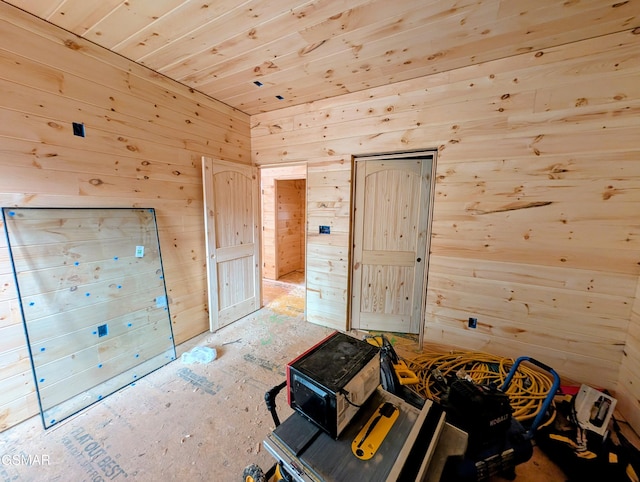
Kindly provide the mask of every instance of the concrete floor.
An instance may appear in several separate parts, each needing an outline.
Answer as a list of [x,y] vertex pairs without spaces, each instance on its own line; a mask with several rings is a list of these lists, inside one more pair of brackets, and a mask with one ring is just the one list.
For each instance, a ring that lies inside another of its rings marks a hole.
[[[144,481],[227,481],[242,480],[242,471],[247,464],[255,463],[266,469],[275,461],[261,446],[261,440],[275,427],[263,401],[264,392],[284,380],[286,363],[333,331],[303,321],[302,286],[271,282],[265,285],[264,300],[269,306],[213,334],[206,333],[178,347],[178,356],[197,345],[215,347],[218,353],[217,359],[208,364],[184,364],[178,359],[45,432],[38,416],[0,434],[0,481],[99,481],[132,479]],[[567,479],[561,471],[536,450],[534,457],[528,462],[517,467],[517,480],[555,482]],[[282,419],[292,413],[284,398],[280,396],[278,410]],[[22,463],[30,456],[32,464]]]

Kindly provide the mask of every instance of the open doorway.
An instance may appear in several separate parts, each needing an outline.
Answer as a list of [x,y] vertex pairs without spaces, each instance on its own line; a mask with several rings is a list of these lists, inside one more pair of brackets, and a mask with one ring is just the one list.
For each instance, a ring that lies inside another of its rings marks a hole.
[[262,224],[262,283],[263,305],[290,315],[304,315],[305,297],[306,196],[306,165],[301,165],[260,168]]

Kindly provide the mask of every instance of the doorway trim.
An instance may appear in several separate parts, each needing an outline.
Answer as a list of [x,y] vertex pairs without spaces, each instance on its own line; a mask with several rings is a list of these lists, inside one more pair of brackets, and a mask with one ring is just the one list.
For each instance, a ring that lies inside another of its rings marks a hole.
[[[264,177],[264,172],[274,169],[299,168],[304,168],[304,174],[296,173],[290,173],[278,174],[273,177],[274,183],[274,190],[276,189],[275,182],[281,180],[289,180],[304,179],[306,185],[307,175],[307,162],[290,162],[292,163],[271,164],[258,166],[258,175],[260,190],[259,205],[261,217],[261,244],[260,249],[263,264],[265,261],[264,250],[264,230],[265,224],[264,217],[264,186],[263,181]],[[304,218],[302,225],[305,235],[305,253],[306,251],[306,235],[307,219],[306,196],[306,188],[305,190]],[[276,257],[274,269],[276,274],[274,280],[277,281],[278,277],[278,262],[277,257],[278,241],[274,238],[274,248],[276,251]],[[264,278],[264,272],[266,267],[262,264],[262,278]],[[306,285],[306,255],[305,257],[305,287]],[[276,209],[276,200],[274,197],[274,204],[273,208]],[[277,213],[273,214],[277,218]],[[273,221],[277,224],[277,219]],[[274,192],[274,196],[278,194]]]
[[365,165],[360,163],[371,161],[395,161],[431,158],[431,168],[429,173],[422,173],[421,176],[428,175],[427,184],[427,193],[425,218],[426,227],[424,252],[420,248],[420,253],[415,253],[418,258],[424,257],[422,277],[421,296],[418,327],[419,347],[423,347],[428,280],[432,230],[433,212],[435,193],[435,177],[437,162],[437,149],[420,149],[422,150],[383,153],[358,156],[354,156],[353,183],[352,229],[351,258],[351,271],[349,287],[349,297],[351,304],[349,311],[349,324],[353,329],[353,322],[355,306],[354,299],[354,290],[362,289],[355,284],[356,277],[355,272],[358,262],[356,255],[357,242],[356,237],[357,217],[358,201],[356,196],[360,196],[362,201],[362,192],[357,192],[364,186],[358,186],[359,182],[356,165]]

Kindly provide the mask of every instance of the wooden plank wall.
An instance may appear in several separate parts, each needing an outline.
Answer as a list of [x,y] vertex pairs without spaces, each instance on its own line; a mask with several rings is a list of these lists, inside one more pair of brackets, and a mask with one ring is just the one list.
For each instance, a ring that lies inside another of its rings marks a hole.
[[[350,156],[326,158],[318,161],[309,161],[307,172],[307,215],[306,278],[306,317],[308,321],[341,330],[345,330],[349,303],[348,285],[350,276],[350,241],[352,184],[351,183],[352,160]],[[330,234],[319,234],[320,225],[330,227]]]
[[[569,378],[616,389],[640,272],[640,81],[640,37],[638,29],[532,52],[313,103],[252,116],[252,154],[256,164],[298,161],[304,159],[433,148],[439,149],[425,323],[425,341],[510,356],[527,355],[536,357]],[[637,313],[624,367],[638,373]],[[467,321],[470,316],[478,317],[478,328],[469,329]],[[319,175],[324,169],[309,165]]]
[[277,234],[278,278],[294,271],[304,270],[305,262],[305,219],[306,185],[305,180],[297,179],[290,180],[276,180],[276,199],[277,223],[276,228]]
[[[200,158],[205,155],[248,164],[250,160],[249,117],[50,25],[0,1],[0,171],[0,204],[4,206],[39,206],[152,207],[156,208],[174,335],[179,343],[207,330],[204,230]],[[28,356],[5,239],[2,234],[0,243],[0,431],[38,412]],[[83,122],[86,129],[86,138],[72,136],[72,122]]]
[[640,433],[640,317],[640,280],[639,280],[635,296],[635,300],[633,306],[620,374],[619,388],[616,392],[616,396],[618,400],[618,408],[627,418],[636,431]]
[[275,179],[306,179],[306,164],[299,164],[301,165],[264,168],[260,170],[261,188],[262,244],[262,274],[263,278],[276,280],[278,278],[276,260],[276,216]]

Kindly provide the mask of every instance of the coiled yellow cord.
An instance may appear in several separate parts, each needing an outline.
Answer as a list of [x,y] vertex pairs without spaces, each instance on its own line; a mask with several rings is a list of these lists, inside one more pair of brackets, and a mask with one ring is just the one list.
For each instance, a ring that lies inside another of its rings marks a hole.
[[[412,385],[413,389],[426,398],[439,402],[442,389],[438,384],[432,370],[438,368],[445,379],[456,375],[458,371],[463,370],[470,376],[473,382],[482,385],[492,384],[497,387],[501,387],[514,363],[514,359],[499,357],[479,352],[454,351],[445,353],[429,352],[419,355],[412,359],[404,359],[409,369],[417,375],[420,381],[417,385]],[[510,402],[513,409],[513,416],[520,422],[535,418],[552,386],[553,382],[550,376],[524,365],[520,364],[510,384],[505,393],[509,396]]]

